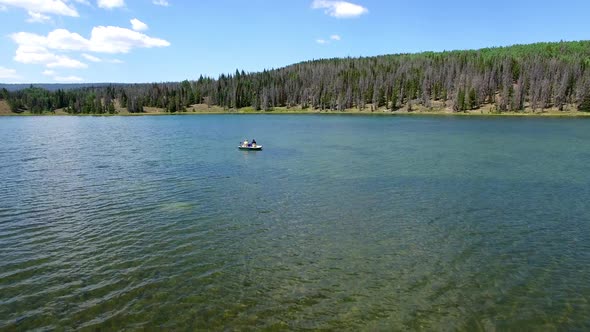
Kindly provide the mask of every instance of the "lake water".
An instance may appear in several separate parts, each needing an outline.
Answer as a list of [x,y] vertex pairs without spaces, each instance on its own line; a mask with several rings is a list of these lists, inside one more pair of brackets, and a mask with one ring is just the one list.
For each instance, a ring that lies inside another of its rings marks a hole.
[[[0,120],[0,329],[188,329],[270,329],[392,330],[420,329],[511,330],[590,329],[590,119],[284,115],[201,115],[191,116],[99,117],[5,117]],[[265,149],[259,152],[238,151],[237,144],[245,138],[255,138]]]

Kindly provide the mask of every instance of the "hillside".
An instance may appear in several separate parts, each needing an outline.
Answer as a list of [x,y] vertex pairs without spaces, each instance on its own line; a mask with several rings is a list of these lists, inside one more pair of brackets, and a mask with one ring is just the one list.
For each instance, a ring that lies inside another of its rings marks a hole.
[[[476,50],[387,55],[372,57],[324,59],[299,63],[282,68],[254,73],[238,71],[230,75],[222,75],[216,79],[201,76],[198,80],[175,83],[123,84],[50,91],[38,88],[20,90],[7,93],[13,109],[27,110],[33,113],[62,108],[71,113],[108,113],[125,106],[130,112],[142,112],[146,106],[172,112],[182,112],[196,103],[228,109],[247,109],[267,111],[296,108],[311,111],[402,111],[491,112],[540,112],[546,110],[556,112],[577,111],[590,97],[590,41],[572,42],[542,43]],[[582,111],[590,111],[582,106]]]

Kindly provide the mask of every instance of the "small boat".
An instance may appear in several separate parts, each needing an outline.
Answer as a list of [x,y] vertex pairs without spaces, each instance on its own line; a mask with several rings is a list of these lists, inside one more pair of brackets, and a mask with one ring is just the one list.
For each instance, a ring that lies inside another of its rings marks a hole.
[[262,150],[263,145],[249,145],[251,146],[245,145],[241,145],[237,147],[241,150],[252,150],[257,151]]

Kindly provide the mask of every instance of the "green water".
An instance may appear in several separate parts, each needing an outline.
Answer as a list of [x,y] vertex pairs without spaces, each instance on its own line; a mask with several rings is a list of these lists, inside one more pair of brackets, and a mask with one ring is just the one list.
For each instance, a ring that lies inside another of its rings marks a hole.
[[[13,117],[0,120],[0,330],[104,329],[249,330],[267,329],[390,330],[589,330],[590,326],[590,120],[583,119],[323,116],[313,115],[204,115],[200,116],[119,117]],[[237,144],[245,138],[255,138],[264,151],[238,151]]]

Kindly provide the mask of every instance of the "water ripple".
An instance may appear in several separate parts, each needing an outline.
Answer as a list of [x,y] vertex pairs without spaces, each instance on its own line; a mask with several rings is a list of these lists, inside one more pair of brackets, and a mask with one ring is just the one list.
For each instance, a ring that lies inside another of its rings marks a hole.
[[[584,165],[588,152],[563,135],[571,130],[590,137],[587,121],[522,121],[511,119],[494,121],[417,118],[203,116],[199,117],[117,118],[19,118],[0,121],[0,179],[0,330],[130,330],[141,329],[190,330],[275,330],[547,330],[556,329],[587,330],[590,326],[590,237],[589,184]],[[259,153],[244,153],[233,146],[245,134],[254,135],[269,148]],[[506,132],[507,122],[519,131]]]

